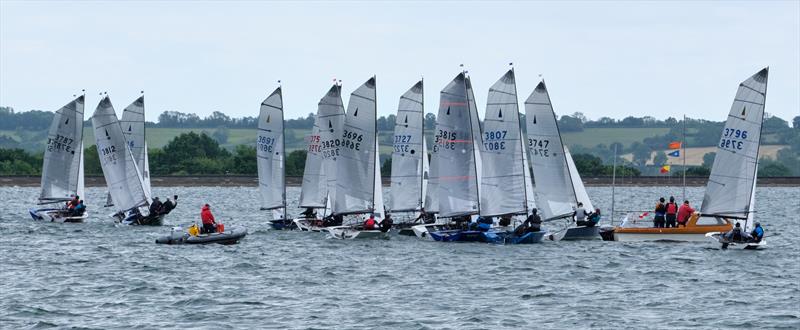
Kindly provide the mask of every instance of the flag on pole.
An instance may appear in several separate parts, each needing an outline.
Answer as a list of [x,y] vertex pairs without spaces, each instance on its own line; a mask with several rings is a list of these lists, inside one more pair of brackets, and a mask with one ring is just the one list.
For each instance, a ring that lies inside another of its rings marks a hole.
[[680,150],[679,149],[672,152],[668,153],[668,156],[673,157],[680,157]]
[[671,149],[680,149],[681,147],[681,142],[679,141],[676,141],[669,143],[668,148]]
[[670,171],[670,165],[665,165],[660,168],[660,173],[662,174],[669,173]]

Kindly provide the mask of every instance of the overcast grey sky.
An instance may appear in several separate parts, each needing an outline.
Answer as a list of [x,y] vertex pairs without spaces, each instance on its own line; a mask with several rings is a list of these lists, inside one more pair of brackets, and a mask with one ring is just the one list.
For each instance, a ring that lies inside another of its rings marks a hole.
[[765,66],[771,66],[766,111],[788,120],[800,113],[800,1],[706,2],[425,2],[292,2],[140,1],[24,2],[0,1],[0,105],[14,107],[18,112],[33,109],[56,110],[83,88],[87,89],[87,119],[99,100],[98,92],[107,91],[119,112],[144,89],[148,121],[167,109],[206,115],[216,110],[235,117],[257,115],[260,103],[282,79],[287,119],[311,113],[335,77],[342,80],[347,95],[373,74],[377,75],[379,114],[395,114],[399,96],[424,75],[427,112],[437,112],[438,93],[459,70],[459,64],[464,62],[473,80],[480,108],[484,107],[488,87],[504,73],[510,61],[515,63],[521,103],[544,74],[557,114],[585,113],[589,118],[651,115],[658,118],[687,116],[719,121],[725,119],[738,83]]

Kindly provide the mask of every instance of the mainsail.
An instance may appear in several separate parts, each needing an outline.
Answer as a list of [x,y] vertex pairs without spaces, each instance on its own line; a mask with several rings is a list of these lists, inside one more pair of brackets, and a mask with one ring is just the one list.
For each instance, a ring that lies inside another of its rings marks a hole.
[[117,210],[125,211],[150,204],[149,197],[144,189],[144,183],[135,161],[131,150],[128,145],[110,100],[107,96],[101,100],[92,117],[92,121],[99,158],[106,182]]
[[[142,176],[144,186],[144,190],[147,196],[151,196],[150,174],[146,141],[145,126],[144,96],[141,96],[123,110],[123,114],[119,122],[126,140]],[[113,200],[110,193],[107,196],[106,206],[113,206]]]
[[705,215],[744,219],[749,218],[751,213],[758,165],[758,154],[763,120],[768,78],[768,67],[760,71],[746,80],[740,83],[718,145],[714,162],[706,189],[700,212]]
[[489,90],[484,121],[481,151],[482,162],[481,203],[481,216],[496,216],[510,214],[527,214],[527,195],[533,192],[526,190],[525,172],[528,168],[525,162],[520,125],[514,71],[509,69]]
[[[336,184],[337,190],[333,199],[333,214],[350,214],[369,213],[375,211],[375,200],[382,197],[376,195],[376,170],[380,168],[377,163],[376,122],[376,91],[375,76],[364,83],[351,94],[344,123],[341,131],[338,149],[339,154],[336,163]],[[377,181],[381,181],[379,175]]]
[[540,82],[525,102],[528,146],[532,163],[535,183],[534,191],[539,212],[546,219],[565,217],[572,214],[577,203],[574,189],[554,111],[544,82]]
[[467,94],[467,79],[464,73],[460,73],[441,91],[436,133],[438,148],[437,153],[438,183],[439,211],[441,217],[453,217],[480,213],[480,207],[478,191],[478,174],[476,166],[475,135],[480,133],[474,131],[474,110],[470,105]]
[[319,124],[320,132],[320,154],[323,161],[323,171],[326,175],[326,192],[332,205],[336,199],[337,161],[340,157],[341,149],[340,145],[343,125],[345,116],[343,104],[341,97],[341,86],[335,83],[325,96],[319,101],[318,108],[317,119]]
[[44,204],[68,200],[74,195],[83,196],[83,146],[82,142],[83,136],[83,115],[85,98],[83,94],[67,104],[56,112],[48,132],[48,140],[44,155],[39,203]]
[[430,154],[430,160],[427,183],[425,184],[426,190],[424,204],[426,212],[431,213],[439,213],[439,201],[438,186],[439,188],[438,168],[439,158],[438,151],[440,147],[440,143],[441,137],[437,135],[434,138],[434,142]]
[[285,198],[284,135],[284,119],[281,88],[279,87],[261,103],[260,112],[258,120],[257,147],[257,162],[261,209],[267,210],[278,209],[283,209],[282,215],[285,216],[286,202]]
[[427,160],[427,154],[424,147],[424,129],[423,82],[419,81],[404,94],[400,98],[394,132],[391,175],[391,205],[390,210],[396,212],[419,211],[425,198],[423,181],[424,177],[424,165]]

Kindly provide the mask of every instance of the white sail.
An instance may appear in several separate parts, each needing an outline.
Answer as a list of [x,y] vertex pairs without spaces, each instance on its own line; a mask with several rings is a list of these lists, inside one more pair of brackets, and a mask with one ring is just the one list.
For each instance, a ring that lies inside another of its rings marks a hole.
[[[385,207],[383,199],[383,195],[381,175],[380,166],[375,166],[374,171],[374,194],[374,208],[373,213],[376,219],[381,219],[385,218]],[[377,139],[375,141],[374,156],[376,164],[380,164],[379,147],[379,143]]]
[[439,210],[441,217],[451,217],[476,214],[480,212],[478,189],[478,175],[476,166],[475,139],[473,131],[473,116],[467,95],[467,81],[464,73],[460,73],[440,92],[440,106],[437,118],[436,136],[438,141],[438,150],[434,152],[439,156],[437,161]]
[[427,178],[425,199],[424,200],[424,207],[426,211],[430,213],[439,213],[439,187],[438,168],[439,158],[438,151],[440,147],[440,143],[441,137],[437,135],[434,138],[434,142],[430,152],[430,161],[428,174]]
[[525,194],[527,198],[527,205],[529,211],[536,207],[533,184],[531,173],[530,163],[527,156],[528,152],[524,145],[524,137],[522,146],[524,149],[523,154],[525,189]]
[[[151,191],[148,156],[146,141],[145,125],[144,96],[141,96],[123,110],[123,114],[119,122],[126,140],[142,176],[145,192],[148,197],[152,196]],[[109,191],[105,206],[113,206],[113,200]]]
[[391,211],[418,211],[423,205],[423,180],[424,162],[427,156],[424,146],[424,135],[423,131],[424,117],[423,94],[423,82],[419,81],[404,94],[400,98],[394,132],[391,175]]
[[482,169],[483,165],[481,151],[480,153],[482,142],[482,133],[481,124],[475,99],[470,76],[465,76],[465,83],[467,90],[467,96],[470,113],[470,117],[474,147],[472,149],[475,162],[475,170],[477,177],[477,188],[479,199],[482,194]]
[[145,121],[144,96],[141,96],[127,107],[124,110],[120,122],[126,140],[136,162],[137,168],[140,170],[145,187],[145,191],[150,197],[150,181],[149,166],[147,160]]
[[39,198],[39,204],[52,203],[71,199],[71,195],[77,194],[83,198],[82,188],[83,172],[82,164],[83,156],[82,148],[83,126],[84,96],[80,96],[63,107],[56,112],[48,132],[48,140],[43,159],[43,164],[41,184],[41,192]]
[[589,197],[586,189],[583,183],[573,159],[567,147],[564,148],[565,157],[567,161],[567,165],[569,170],[571,179],[577,202],[582,203],[585,210],[590,212],[594,212],[594,207]]
[[719,142],[717,146],[716,155],[706,189],[700,212],[705,215],[714,215],[735,218],[746,219],[751,210],[754,189],[757,176],[758,156],[766,95],[768,75],[768,68],[766,68],[740,83]]
[[281,88],[279,87],[261,103],[258,122],[257,145],[257,162],[261,210],[284,209],[286,205],[285,197],[284,134],[284,119]]
[[343,103],[341,97],[341,86],[335,84],[321,100],[318,104],[318,111],[317,116],[320,126],[320,154],[323,161],[323,172],[327,182],[326,186],[327,188],[326,193],[332,205],[335,205],[336,196],[337,166],[337,162],[341,155],[341,141],[342,132],[345,116]]
[[527,206],[524,155],[525,151],[521,139],[520,125],[514,71],[509,69],[489,90],[484,120],[481,153],[482,166],[481,199],[481,216],[496,216],[510,214],[527,214]]
[[307,138],[307,151],[300,197],[299,202],[299,206],[305,208],[323,208],[330,209],[327,206],[327,180],[325,175],[321,152],[319,118],[317,115],[311,133]]
[[376,161],[376,89],[375,78],[373,77],[359,87],[351,94],[340,136],[339,154],[336,160],[336,192],[333,201],[333,214],[343,214],[368,213],[375,210],[375,170],[380,168]]
[[92,121],[98,154],[105,179],[117,211],[124,211],[143,206],[149,205],[150,201],[144,189],[144,184],[130,148],[129,148],[113,107],[109,98],[105,96],[100,102],[92,117]]
[[525,102],[527,131],[528,139],[527,143],[532,163],[535,185],[534,189],[537,207],[544,219],[563,217],[572,214],[577,203],[575,193],[566,159],[563,145],[557,123],[556,117],[544,82],[540,82]]
[[427,142],[423,134],[422,141],[422,153],[423,157],[422,160],[423,165],[422,182],[422,197],[423,205],[427,201],[428,189],[429,191],[428,184],[430,172],[430,166],[429,162]]

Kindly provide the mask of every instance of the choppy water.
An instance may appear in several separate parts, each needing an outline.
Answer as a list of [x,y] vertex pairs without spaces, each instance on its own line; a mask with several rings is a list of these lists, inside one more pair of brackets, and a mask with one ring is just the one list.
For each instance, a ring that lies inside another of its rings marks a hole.
[[[800,328],[800,248],[797,244],[800,188],[759,188],[757,194],[757,218],[766,225],[767,233],[781,233],[769,239],[768,251],[723,251],[710,244],[583,242],[551,242],[537,245],[499,246],[480,244],[445,244],[395,236],[389,240],[367,241],[343,241],[324,239],[322,234],[270,231],[257,207],[255,188],[154,188],[157,196],[180,194],[180,205],[166,220],[171,225],[190,222],[198,216],[200,204],[211,200],[216,215],[229,225],[244,224],[251,234],[236,246],[159,246],[153,241],[170,228],[114,227],[97,206],[106,197],[101,189],[88,189],[91,217],[85,224],[55,224],[30,221],[23,201],[32,206],[39,189],[0,187],[0,193],[9,201],[0,222],[0,328],[42,328],[53,327],[116,328],[377,328],[607,328]],[[649,209],[658,193],[668,194],[668,189],[618,188],[617,209]],[[610,187],[588,188],[597,205],[609,209]],[[690,199],[702,200],[702,188],[688,188]],[[295,202],[300,189],[290,188],[291,200]]]

